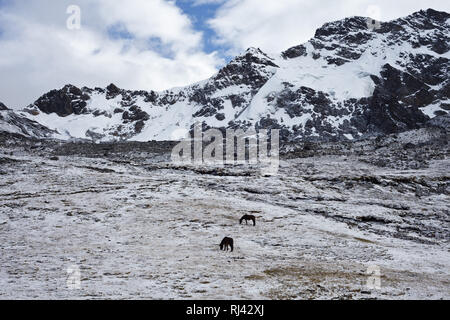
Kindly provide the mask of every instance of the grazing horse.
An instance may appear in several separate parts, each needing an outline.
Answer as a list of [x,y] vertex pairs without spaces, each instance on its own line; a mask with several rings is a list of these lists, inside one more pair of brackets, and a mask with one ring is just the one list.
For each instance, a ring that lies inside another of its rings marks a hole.
[[241,225],[244,220],[245,220],[245,221],[247,225],[249,220],[253,222],[253,226],[257,225],[256,224],[256,217],[253,215],[245,215],[240,219],[240,223]]
[[220,244],[220,250],[228,251],[229,248],[231,248],[231,252],[233,252],[233,244],[234,242],[232,238],[226,237],[225,237]]

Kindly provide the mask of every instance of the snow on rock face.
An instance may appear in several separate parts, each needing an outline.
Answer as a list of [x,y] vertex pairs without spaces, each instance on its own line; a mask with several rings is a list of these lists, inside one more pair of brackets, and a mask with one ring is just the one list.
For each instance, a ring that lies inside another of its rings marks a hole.
[[1,102],[0,103],[0,111],[7,110],[9,109]]
[[29,119],[22,114],[17,113],[7,108],[4,104],[0,103],[0,133],[4,132],[9,133],[15,134],[19,134],[23,136],[32,137],[45,138],[54,136],[56,132],[35,121]]
[[251,48],[234,59],[210,79],[185,87],[160,92],[123,90],[112,84],[105,89],[78,88],[70,85],[47,93],[28,108],[29,117],[58,131],[60,138],[76,137],[100,141],[119,140],[170,140],[181,131],[189,131],[195,121],[203,122],[207,127],[226,128],[279,128],[283,139],[330,140],[349,140],[373,135],[397,132],[421,127],[433,117],[447,114],[449,107],[450,84],[449,80],[450,36],[449,14],[428,9],[393,21],[381,23],[378,29],[369,28],[366,17],[354,17],[329,23],[317,30],[314,39],[289,49],[278,55],[271,56],[256,48]]

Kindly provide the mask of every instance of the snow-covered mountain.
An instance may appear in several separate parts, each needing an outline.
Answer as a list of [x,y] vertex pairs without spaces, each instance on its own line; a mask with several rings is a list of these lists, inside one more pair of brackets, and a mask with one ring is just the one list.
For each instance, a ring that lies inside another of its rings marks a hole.
[[354,17],[326,24],[318,30],[312,40],[277,54],[267,54],[253,47],[233,60],[210,79],[185,87],[160,92],[123,90],[112,84],[105,88],[80,88],[70,85],[58,90],[50,91],[19,114],[57,131],[56,138],[86,138],[98,141],[115,140],[173,140],[179,138],[198,120],[208,127],[227,128],[280,128],[284,139],[321,139],[325,140],[356,139],[376,134],[387,134],[420,127],[434,117],[446,115],[450,108],[449,60],[450,56],[450,14],[429,9],[397,20],[371,25],[368,18]]
[[8,108],[4,104],[0,102],[0,133],[4,132],[16,134],[29,137],[44,138],[55,136],[56,132],[35,121],[31,120],[23,115],[19,114]]

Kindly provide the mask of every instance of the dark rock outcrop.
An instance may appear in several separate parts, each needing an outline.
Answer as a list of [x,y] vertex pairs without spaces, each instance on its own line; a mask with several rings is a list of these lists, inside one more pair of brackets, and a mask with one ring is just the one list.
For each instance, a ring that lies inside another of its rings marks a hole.
[[1,101],[0,104],[0,111],[7,110],[9,110]]
[[53,90],[38,99],[34,104],[39,110],[43,112],[48,114],[55,113],[60,116],[63,117],[74,114],[79,115],[87,112],[86,108],[87,104],[86,101],[90,99],[89,95],[85,94],[82,90],[72,85],[67,85],[60,90]]

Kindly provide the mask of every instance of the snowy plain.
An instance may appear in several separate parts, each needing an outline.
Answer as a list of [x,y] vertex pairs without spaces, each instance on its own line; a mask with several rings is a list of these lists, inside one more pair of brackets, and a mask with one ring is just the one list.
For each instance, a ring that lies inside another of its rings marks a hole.
[[[272,177],[260,176],[257,169],[245,167],[214,168],[210,170],[172,166],[166,154],[146,153],[92,157],[68,155],[52,160],[45,148],[30,151],[12,144],[0,150],[0,299],[320,299],[450,299],[449,209],[450,197],[443,191],[418,196],[414,180],[439,185],[448,180],[449,159],[431,160],[427,169],[399,170],[374,166],[355,156],[328,155],[282,160],[279,175]],[[381,289],[368,288],[368,268],[375,265],[380,268]],[[68,287],[68,268],[73,266],[80,270],[80,289]],[[219,251],[219,244],[224,236],[234,237],[236,249],[233,253]],[[256,227],[238,224],[243,213],[257,215]]]

